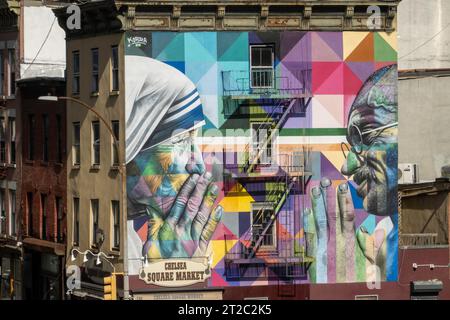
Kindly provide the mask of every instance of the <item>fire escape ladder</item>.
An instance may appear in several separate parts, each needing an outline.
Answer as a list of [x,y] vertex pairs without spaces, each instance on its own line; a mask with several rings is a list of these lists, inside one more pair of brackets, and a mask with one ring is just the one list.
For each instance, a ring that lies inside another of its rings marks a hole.
[[[271,200],[273,199],[273,213],[269,218],[264,219],[263,214],[264,210],[271,209],[268,205],[260,209],[257,214],[261,216],[263,223],[263,225],[256,234],[253,234],[251,245],[248,251],[248,258],[253,258],[261,245],[263,241],[266,234],[276,220],[279,213],[281,209],[284,204],[297,180],[295,176],[290,183],[283,192],[279,193],[278,187],[272,190],[270,194]],[[285,177],[279,177],[281,178],[276,181],[278,182],[287,178]]]
[[[255,157],[248,156],[248,159],[243,169],[244,172],[248,173],[252,172],[256,165],[257,165],[269,142],[272,140],[273,136],[287,120],[291,111],[297,100],[297,99],[293,98],[290,102],[286,109],[282,112],[282,116],[276,122],[275,127],[271,130],[269,134],[263,143]],[[285,101],[280,101],[278,105],[274,108],[271,114],[266,117],[264,121],[259,128],[266,124],[271,122],[272,119],[277,118],[275,115],[278,108],[285,108]],[[245,151],[244,149],[245,154],[250,155],[250,144],[247,144]]]

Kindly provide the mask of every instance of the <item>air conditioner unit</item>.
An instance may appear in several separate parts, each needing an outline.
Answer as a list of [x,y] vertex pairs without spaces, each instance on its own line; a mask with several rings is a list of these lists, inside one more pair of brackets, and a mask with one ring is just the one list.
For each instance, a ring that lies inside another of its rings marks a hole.
[[417,164],[407,163],[399,163],[398,168],[398,183],[401,184],[410,184],[417,183],[419,180],[418,169],[418,165]]

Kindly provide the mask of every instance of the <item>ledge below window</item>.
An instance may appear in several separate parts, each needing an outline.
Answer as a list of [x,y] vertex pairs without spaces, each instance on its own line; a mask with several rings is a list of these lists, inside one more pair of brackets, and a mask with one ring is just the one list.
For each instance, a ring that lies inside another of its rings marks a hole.
[[93,97],[98,97],[99,96],[99,92],[91,92],[90,96]]
[[100,169],[100,165],[98,164],[92,164],[90,168],[90,171],[99,171]]
[[110,91],[110,94],[108,95],[113,96],[118,96],[120,93],[120,91],[116,90],[118,91]]
[[73,164],[72,166],[72,170],[80,170],[80,164]]

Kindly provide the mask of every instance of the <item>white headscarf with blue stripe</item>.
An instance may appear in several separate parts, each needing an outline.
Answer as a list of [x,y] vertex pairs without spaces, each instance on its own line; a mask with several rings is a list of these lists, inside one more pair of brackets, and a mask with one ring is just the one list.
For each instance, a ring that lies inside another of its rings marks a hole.
[[126,163],[132,161],[140,151],[147,149],[169,139],[178,134],[191,130],[204,124],[201,100],[196,88],[190,79],[180,71],[169,65],[152,58],[130,55],[125,57],[126,96],[125,107],[126,133]]

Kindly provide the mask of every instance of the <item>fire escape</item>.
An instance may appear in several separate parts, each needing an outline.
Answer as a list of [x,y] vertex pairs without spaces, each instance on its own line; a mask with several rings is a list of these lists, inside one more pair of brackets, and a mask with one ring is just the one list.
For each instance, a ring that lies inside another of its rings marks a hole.
[[[313,260],[306,256],[305,243],[287,234],[294,231],[300,217],[300,197],[295,197],[304,193],[311,176],[309,170],[309,154],[306,149],[294,150],[286,154],[273,155],[271,150],[278,133],[291,116],[304,117],[312,96],[309,86],[311,74],[309,69],[295,71],[295,77],[277,77],[266,70],[249,71],[222,71],[222,78],[224,89],[224,115],[230,119],[252,119],[256,122],[250,122],[250,128],[257,141],[250,142],[230,160],[224,149],[224,186],[227,196],[240,195],[244,190],[249,193],[264,192],[264,201],[256,202],[250,217],[250,225],[247,231],[240,236],[238,243],[231,248],[226,247],[225,266],[225,276],[230,280],[283,279],[289,281],[306,278],[307,269]],[[283,225],[284,234],[273,234],[277,226],[277,221]],[[263,130],[266,134],[260,135]]]

